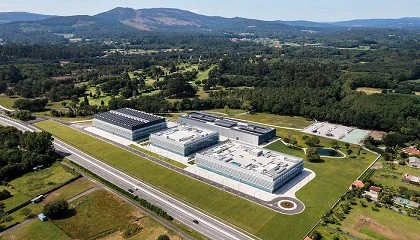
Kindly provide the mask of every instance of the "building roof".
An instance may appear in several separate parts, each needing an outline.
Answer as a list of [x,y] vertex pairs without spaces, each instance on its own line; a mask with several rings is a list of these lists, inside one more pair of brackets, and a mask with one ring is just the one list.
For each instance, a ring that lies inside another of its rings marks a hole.
[[268,127],[260,125],[252,124],[244,122],[226,118],[219,116],[202,112],[193,112],[183,116],[181,116],[205,123],[215,125],[237,131],[244,132],[250,134],[259,136],[269,132],[273,130],[273,128]]
[[412,146],[410,147],[404,148],[403,151],[409,154],[416,155],[420,155],[420,149],[419,151],[416,147]]
[[181,125],[171,128],[155,133],[151,134],[153,135],[161,137],[165,137],[167,139],[172,141],[181,143],[185,145],[186,144],[191,143],[199,139],[206,137],[210,135],[218,135],[218,133],[211,131],[201,129],[194,127],[184,125]]
[[357,180],[353,182],[352,185],[354,187],[359,188],[363,188],[365,184],[361,181],[359,180]]
[[159,123],[165,122],[165,119],[159,116],[136,110],[127,108],[122,108],[124,109],[113,110],[106,112],[93,115],[95,119],[107,122],[108,123],[116,125],[123,128],[131,130],[135,130],[139,129]]
[[299,158],[281,153],[263,149],[258,147],[250,146],[229,141],[212,147],[204,152],[198,153],[198,155],[203,155],[211,158],[242,169],[242,170],[251,172],[261,176],[265,176],[273,180],[278,178],[285,171],[303,162],[302,158]]
[[409,157],[409,164],[416,164],[420,165],[420,159],[416,157]]
[[382,191],[382,188],[376,186],[371,186],[369,189],[369,191],[379,192],[378,193]]

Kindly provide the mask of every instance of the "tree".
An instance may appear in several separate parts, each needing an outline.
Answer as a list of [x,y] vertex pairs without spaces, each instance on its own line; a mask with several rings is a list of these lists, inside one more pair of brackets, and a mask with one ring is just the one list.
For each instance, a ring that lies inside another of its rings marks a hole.
[[315,147],[319,145],[320,141],[321,140],[317,137],[315,136],[311,136],[313,137],[310,137],[305,140],[305,144],[311,147]]
[[105,105],[104,101],[102,100],[101,99],[100,105],[103,106]]
[[58,219],[66,214],[69,208],[69,205],[67,201],[62,199],[60,199],[48,203],[44,206],[43,211],[45,215],[53,219]]
[[347,149],[349,149],[350,145],[349,143],[345,143],[346,150]]
[[337,140],[332,140],[330,144],[332,148],[338,148],[339,146],[339,144]]
[[158,238],[158,240],[170,240],[170,238],[166,235],[160,235]]
[[352,154],[353,150],[349,148],[348,150],[347,148],[347,154],[350,155]]
[[12,195],[8,190],[4,189],[3,191],[0,191],[0,200],[4,200],[8,198],[12,197]]
[[311,147],[306,150],[306,157],[309,162],[320,162],[321,160],[320,156],[317,150],[317,148],[315,148]]
[[21,110],[14,112],[14,117],[20,120],[24,121],[28,121],[34,119],[34,118],[31,111],[27,110],[22,110],[20,111]]
[[323,238],[321,234],[321,233],[316,230],[314,230],[311,234],[311,238],[314,240],[321,240]]
[[95,97],[97,97],[97,98],[101,96],[101,91],[99,86],[96,86],[95,89]]

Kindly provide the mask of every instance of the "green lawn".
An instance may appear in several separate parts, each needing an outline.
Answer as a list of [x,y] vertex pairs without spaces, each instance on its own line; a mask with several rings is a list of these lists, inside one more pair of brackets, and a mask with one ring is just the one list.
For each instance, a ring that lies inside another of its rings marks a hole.
[[59,227],[74,239],[90,239],[100,236],[105,236],[111,234],[107,239],[116,239],[128,226],[137,226],[141,228],[141,231],[131,239],[155,239],[162,234],[167,234],[171,237],[178,237],[171,233],[160,224],[152,220],[141,212],[115,195],[105,190],[97,190],[70,203],[70,208],[74,211],[74,215],[67,218],[54,221]]
[[29,173],[25,175],[10,182],[10,185],[14,187],[18,191],[23,194],[31,198],[35,197],[48,191],[60,186],[73,178],[77,177],[77,175],[66,168],[59,163],[54,163],[51,167],[43,169],[39,171]]
[[60,240],[70,240],[71,238],[66,235],[60,228],[50,221],[42,222],[37,219],[25,225],[3,235],[2,238],[5,240],[45,240],[49,239]]
[[[90,106],[91,105],[96,105],[100,106],[101,105],[101,101],[104,101],[104,104],[107,105],[109,104],[107,103],[111,100],[111,96],[103,93],[104,92],[101,92],[101,96],[97,98],[93,97],[90,97],[89,95],[91,92],[94,96],[95,94],[96,89],[95,87],[91,87],[87,89],[86,94],[88,94],[88,98]],[[84,101],[84,97],[80,97],[79,100],[80,102]]]
[[0,105],[4,107],[9,109],[13,109],[14,102],[19,99],[21,98],[10,98],[7,96],[0,96]]
[[147,154],[161,160],[169,163],[177,167],[182,168],[182,169],[187,167],[187,166],[181,163],[171,159],[165,157],[155,153],[149,151],[132,144],[128,146],[139,151]]
[[11,221],[8,221],[0,224],[1,226],[6,227],[10,226],[16,223],[20,223],[26,220],[27,219],[23,212],[22,213],[22,209],[29,209],[30,212],[36,215],[42,212],[43,206],[42,204],[34,204],[32,203],[27,206],[26,207],[14,212],[8,216],[12,217],[11,218]]
[[198,74],[196,80],[200,80],[201,81],[209,78],[209,72],[216,66],[214,65],[212,66],[208,69],[202,72],[198,72],[200,73]]
[[116,166],[125,171],[200,208],[217,216],[263,239],[299,239],[303,237],[322,215],[346,190],[351,183],[374,159],[375,155],[368,153],[362,154],[363,159],[329,159],[320,164],[307,163],[306,167],[310,168],[316,172],[317,177],[296,194],[306,205],[306,210],[301,214],[293,216],[288,216],[278,213],[195,180],[184,176],[130,153],[124,150],[55,122],[49,121],[35,123],[39,127],[112,165]]
[[282,116],[278,115],[265,113],[252,113],[250,114],[236,116],[236,118],[244,120],[258,122],[263,124],[267,124],[277,126],[284,127],[297,128],[302,129],[314,123],[314,121],[301,117]]
[[[340,228],[345,232],[362,239],[370,238],[379,239],[417,239],[420,234],[420,227],[418,220],[415,219],[389,209],[384,208],[380,208],[379,211],[373,211],[371,207],[374,203],[368,203],[368,207],[364,208],[360,204],[354,207],[347,216],[341,223]],[[331,225],[332,228],[336,228],[336,225]]]
[[[244,113],[247,111],[240,109],[213,109],[209,110],[205,110],[205,112],[214,113],[219,113],[231,115],[235,115]],[[237,118],[239,118],[238,116]]]
[[4,210],[5,212],[8,211],[13,208],[18,206],[23,203],[31,199],[27,196],[21,193],[12,187],[0,186],[0,191],[6,190],[10,192],[12,195],[12,197],[1,201],[0,202],[5,204],[5,208]]
[[95,185],[93,182],[85,178],[80,178],[56,190],[51,193],[44,199],[43,203],[47,203],[54,200],[59,199],[63,199],[67,200],[94,187]]

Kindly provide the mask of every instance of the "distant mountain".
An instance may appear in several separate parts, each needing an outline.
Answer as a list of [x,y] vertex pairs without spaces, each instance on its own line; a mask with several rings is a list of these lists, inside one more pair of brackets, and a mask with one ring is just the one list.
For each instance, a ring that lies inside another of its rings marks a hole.
[[307,27],[322,28],[334,27],[336,26],[330,23],[326,23],[316,22],[302,20],[290,21],[282,21],[280,20],[276,22],[280,22],[288,25],[297,26]]
[[32,13],[24,12],[0,12],[0,24],[3,23],[15,22],[20,21],[36,21],[46,19],[54,16],[49,15],[45,15]]
[[416,29],[420,28],[420,18],[412,17],[410,18],[406,17],[408,18],[390,19],[360,19],[347,21],[343,21],[332,23],[333,25],[351,27],[360,27],[381,28],[416,28]]
[[131,8],[116,8],[109,11],[95,15],[95,17],[107,19],[121,22],[129,26],[132,26],[141,30],[154,31],[215,31],[238,32],[250,32],[255,33],[269,30],[276,32],[286,30],[296,29],[281,22],[266,21],[240,18],[227,18],[215,16],[206,16],[179,9],[165,8],[141,9],[136,10]]

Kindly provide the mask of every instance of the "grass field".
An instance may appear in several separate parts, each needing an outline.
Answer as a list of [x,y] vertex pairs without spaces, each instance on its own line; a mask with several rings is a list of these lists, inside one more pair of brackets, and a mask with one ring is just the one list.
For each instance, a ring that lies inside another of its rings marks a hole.
[[198,80],[202,81],[206,79],[208,79],[209,75],[209,72],[216,66],[214,65],[212,66],[208,69],[202,72],[198,72],[200,73],[198,74],[196,80]]
[[382,89],[378,88],[373,88],[363,87],[359,87],[361,88],[357,88],[356,91],[363,92],[369,95],[372,94],[377,93],[381,93],[382,91]]
[[10,192],[12,195],[12,197],[1,201],[0,202],[5,204],[5,208],[4,211],[6,212],[13,208],[18,206],[23,203],[29,200],[30,200],[30,198],[21,193],[12,187],[0,186],[0,191],[6,190]]
[[0,105],[4,107],[9,109],[13,109],[14,102],[20,98],[10,98],[7,96],[0,96]]
[[[179,174],[97,139],[50,120],[35,124],[39,127],[112,165],[117,166],[121,169],[174,195],[243,229],[263,239],[299,239],[303,237],[322,215],[344,192],[355,178],[374,160],[375,155],[365,152],[360,159],[329,159],[320,164],[309,163],[305,166],[316,172],[317,177],[296,194],[306,205],[306,209],[302,214],[291,216],[283,215],[205,184]],[[276,145],[269,147],[275,149]]]
[[71,238],[66,235],[62,230],[50,221],[42,222],[37,219],[25,225],[3,235],[1,239],[8,240],[45,240],[49,239],[60,240],[70,240]]
[[[364,208],[360,204],[354,207],[347,216],[341,223],[340,228],[345,232],[362,239],[417,239],[420,234],[420,229],[418,220],[415,219],[389,209],[382,208],[378,211],[373,211],[371,207],[374,203],[368,203],[368,207]],[[331,225],[334,229],[337,226]]]
[[132,144],[128,146],[139,151],[147,154],[161,160],[169,163],[175,166],[183,169],[187,167],[187,166],[181,163],[171,159],[165,157],[155,153],[149,151]]
[[54,163],[51,167],[34,172],[29,173],[25,175],[10,182],[10,185],[14,187],[18,191],[23,194],[31,198],[35,197],[40,194],[44,193],[59,186],[68,181],[78,176],[77,175],[58,163]]
[[22,209],[25,209],[23,208],[30,210],[30,212],[34,214],[38,214],[42,211],[43,207],[43,205],[39,204],[34,204],[32,203],[19,210],[14,212],[9,215],[11,217],[11,221],[5,222],[0,224],[1,226],[6,227],[10,226],[17,223],[20,223],[26,220],[27,219],[25,215],[22,213]]
[[272,114],[264,113],[251,113],[253,114],[248,114],[237,116],[234,117],[242,120],[258,122],[264,124],[272,125],[276,126],[302,129],[314,123],[314,121],[301,117],[281,116]]
[[[111,100],[111,96],[107,95],[102,92],[101,91],[101,96],[97,98],[91,98],[89,95],[91,92],[94,96],[95,94],[96,89],[95,87],[91,87],[87,89],[86,94],[88,94],[88,98],[90,106],[91,105],[96,105],[100,106],[101,105],[101,101],[104,101],[104,104],[107,105],[109,104],[107,103]],[[84,101],[84,97],[80,97],[79,99],[81,103],[82,102]]]
[[[376,183],[381,184],[384,186],[391,187],[397,190],[398,190],[398,187],[403,186],[413,190],[419,190],[419,187],[411,184],[402,182],[401,180],[404,173],[407,173],[413,175],[420,176],[420,169],[418,169],[412,168],[406,165],[401,166],[403,165],[394,164],[394,169],[392,170],[388,167],[376,170],[372,177],[370,178]],[[386,165],[385,161],[381,162],[386,166]]]
[[[154,239],[161,234],[165,234],[172,235],[165,228],[153,221],[150,221],[148,217],[141,212],[118,197],[104,190],[97,190],[70,203],[70,208],[74,210],[75,214],[67,218],[54,221],[60,228],[74,238],[79,239],[89,239],[108,233],[112,233],[107,239],[117,239],[128,226],[137,226],[142,228],[140,237],[137,236],[133,239],[144,239],[143,236],[153,235]],[[176,239],[178,236],[171,236],[171,239]]]
[[91,181],[85,178],[80,178],[64,186],[49,194],[48,195],[43,201],[44,205],[45,204],[56,199],[63,199],[67,200],[94,187],[95,187],[95,184]]
[[219,113],[230,115],[233,115],[242,114],[246,112],[245,110],[239,109],[212,109],[210,110],[206,110],[203,112],[216,113],[216,114]]

